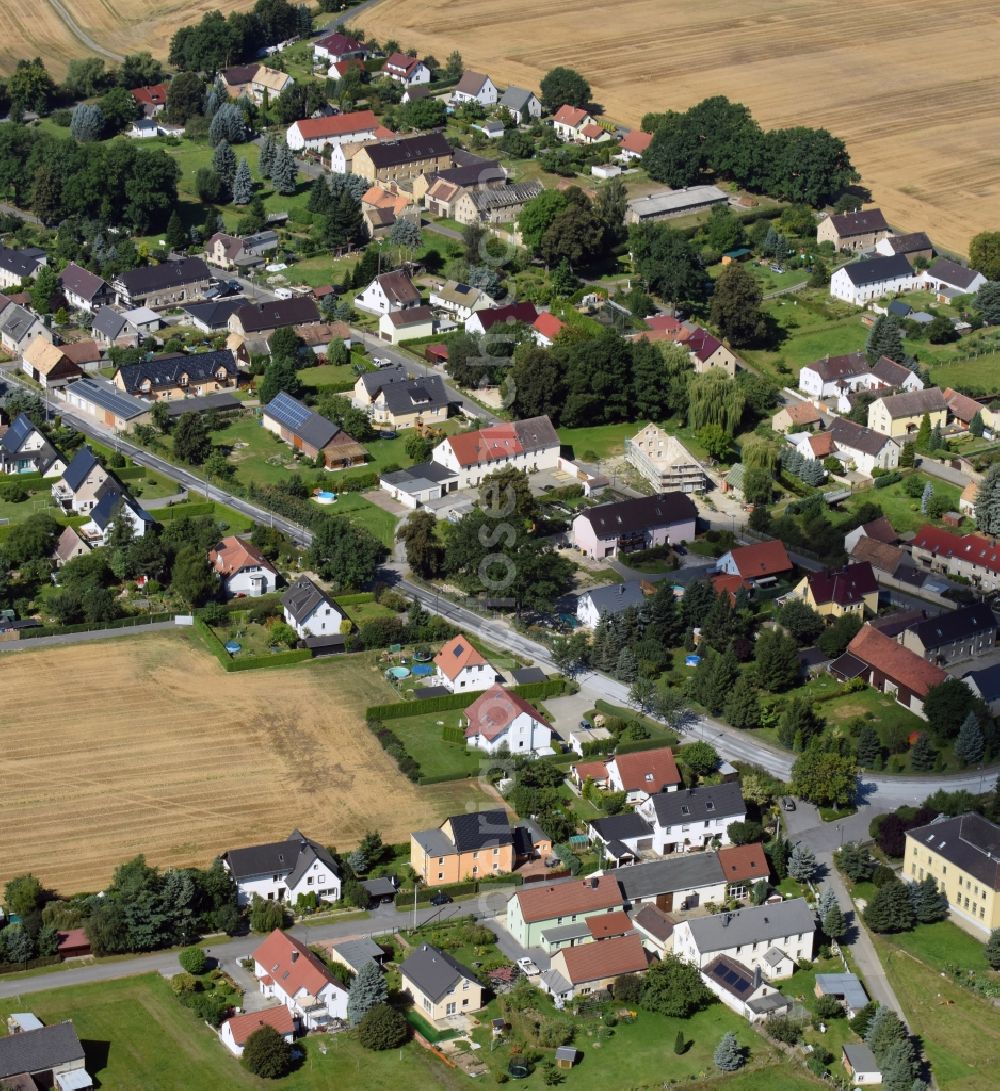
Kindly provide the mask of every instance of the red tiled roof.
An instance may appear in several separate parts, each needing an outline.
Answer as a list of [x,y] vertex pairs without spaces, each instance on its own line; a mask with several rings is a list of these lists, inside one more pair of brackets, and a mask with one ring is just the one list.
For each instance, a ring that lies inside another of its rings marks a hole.
[[842,606],[854,605],[863,601],[864,596],[878,592],[878,585],[871,564],[862,561],[843,566],[842,568],[810,573],[807,579],[815,604],[833,603]]
[[494,308],[490,308],[477,312],[473,317],[483,330],[487,331],[495,324],[508,321],[523,322],[530,325],[537,319],[538,313],[533,303],[529,302],[521,302]]
[[944,390],[943,394],[949,410],[956,419],[965,422],[970,422],[977,412],[981,411],[983,407],[978,401],[949,387]]
[[736,882],[769,878],[769,868],[763,847],[759,842],[745,845],[725,847],[718,850],[718,858],[727,882]]
[[565,328],[566,324],[560,319],[554,315],[546,312],[539,315],[532,324],[534,329],[544,337],[552,340]]
[[518,890],[515,895],[519,903],[523,919],[528,923],[543,921],[583,913],[595,913],[605,909],[618,909],[622,907],[623,899],[617,881],[610,875],[601,875],[568,882]]
[[587,111],[581,108],[577,108],[567,105],[563,105],[556,112],[553,117],[553,121],[559,123],[574,127],[578,127],[588,115]]
[[231,576],[247,565],[258,565],[275,574],[276,570],[270,561],[253,544],[235,536],[230,536],[222,540],[209,554],[210,563],[216,572],[224,577]]
[[811,450],[816,458],[825,458],[833,453],[833,435],[829,432],[822,432],[811,435],[807,441]]
[[393,68],[401,70],[407,75],[420,63],[417,57],[403,54],[395,52],[386,59],[383,69],[389,68]]
[[787,405],[783,407],[793,424],[804,424],[816,422],[821,419],[819,411],[810,402],[800,401]]
[[577,985],[592,981],[597,981],[627,973],[644,971],[648,967],[649,961],[639,936],[634,934],[598,942],[587,943],[557,952],[554,960],[562,960],[571,984]]
[[89,952],[90,946],[90,941],[84,928],[76,928],[58,932],[58,949],[59,953],[86,948]]
[[481,694],[473,704],[467,708],[465,713],[470,722],[465,731],[465,736],[469,739],[479,734],[491,741],[500,736],[514,721],[522,713],[526,713],[537,722],[546,726],[550,726],[537,710],[523,698],[496,684]]
[[606,782],[608,774],[606,761],[601,760],[578,763],[573,766],[576,775],[581,784],[589,777],[595,781]]
[[611,937],[625,935],[633,932],[634,928],[631,920],[624,911],[616,911],[605,915],[598,915],[587,919],[587,924],[592,937],[596,940],[601,940]]
[[731,551],[731,556],[740,576],[746,579],[757,579],[790,571],[793,566],[782,542],[775,540],[738,547]]
[[736,595],[742,589],[750,589],[749,583],[740,576],[723,573],[711,577],[712,588],[716,596],[723,593],[728,593],[731,601],[735,602]]
[[283,1036],[294,1033],[295,1027],[293,1016],[287,1007],[283,1005],[257,1012],[246,1013],[232,1017],[226,1023],[229,1027],[236,1046],[243,1046],[251,1034],[265,1026],[271,1027],[279,1034]]
[[454,452],[460,466],[471,466],[480,463],[509,458],[513,455],[524,454],[524,449],[512,424],[497,424],[489,428],[455,435],[447,438],[447,442]]
[[605,130],[598,123],[589,123],[580,130],[582,135],[590,139],[596,139],[603,135],[607,135]]
[[919,697],[925,697],[930,689],[946,680],[948,676],[944,671],[866,623],[847,647],[847,652],[894,682],[906,688]]
[[131,89],[131,94],[137,103],[144,106],[160,106],[166,104],[167,96],[167,86],[162,83]]
[[297,121],[295,125],[303,139],[316,139],[341,136],[368,131],[374,131],[379,124],[373,111],[369,109],[349,113],[327,118],[306,119]]
[[333,55],[341,55],[345,53],[358,52],[365,49],[364,45],[358,40],[337,32],[314,41],[314,50],[318,47],[324,48]]
[[671,748],[663,747],[651,750],[619,755],[614,759],[623,787],[626,791],[635,791],[644,790],[650,793],[659,792],[670,786],[680,786],[681,780]]
[[275,929],[254,952],[253,958],[288,996],[294,997],[303,992],[315,997],[326,987],[338,984],[329,970],[311,950],[294,937]]
[[648,148],[652,140],[652,134],[643,132],[638,130],[634,130],[621,138],[620,143],[621,150],[642,155]]
[[439,667],[446,676],[453,681],[463,669],[469,666],[485,665],[487,661],[479,653],[470,643],[464,635],[459,634],[441,648],[434,660],[435,665]]
[[962,560],[969,564],[986,569],[994,573],[1000,573],[1000,547],[987,539],[975,534],[959,535],[948,531],[925,525],[918,530],[911,543],[912,547],[933,552],[945,558],[954,558]]
[[683,323],[678,319],[671,315],[663,314],[657,314],[644,319],[646,327],[650,330],[663,331],[670,333],[681,333],[685,328]]

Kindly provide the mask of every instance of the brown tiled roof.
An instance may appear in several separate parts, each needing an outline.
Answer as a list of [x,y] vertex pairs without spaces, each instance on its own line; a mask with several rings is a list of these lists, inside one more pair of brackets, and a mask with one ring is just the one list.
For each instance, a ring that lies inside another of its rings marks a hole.
[[658,940],[665,941],[672,935],[676,921],[653,903],[646,903],[633,916],[633,922]]
[[600,940],[629,934],[634,931],[632,921],[623,910],[603,915],[599,915],[588,918],[587,925],[593,939]]
[[820,420],[821,416],[818,410],[810,402],[802,401],[784,406],[784,410],[793,424],[804,424],[813,423]]
[[839,568],[810,573],[807,580],[814,599],[817,604],[831,603],[842,606],[851,606],[863,601],[865,595],[877,593],[878,587],[871,565],[866,562],[859,561]]
[[234,1041],[237,1046],[243,1046],[251,1034],[265,1026],[271,1027],[279,1034],[283,1036],[294,1033],[295,1027],[293,1016],[287,1007],[282,1005],[261,1011],[245,1013],[230,1018],[225,1025],[229,1026]]
[[763,846],[759,843],[719,848],[718,858],[727,882],[736,882],[768,878],[770,872]]
[[643,132],[639,130],[634,130],[621,138],[620,143],[621,150],[641,155],[647,150],[652,140],[652,134]]
[[254,544],[235,536],[225,538],[210,551],[209,558],[214,570],[225,578],[231,576],[247,565],[258,565],[275,574],[276,570],[272,564]]
[[463,634],[459,634],[442,647],[433,661],[449,679],[454,680],[462,670],[469,666],[485,665],[487,661],[471,644]]
[[808,443],[816,459],[825,458],[833,453],[833,438],[830,432],[820,432],[809,436]]
[[881,398],[890,418],[897,419],[943,411],[948,408],[942,392],[937,386],[922,390],[902,393]]
[[782,542],[775,540],[738,547],[732,550],[732,557],[740,576],[746,579],[752,579],[781,574],[791,570],[793,565]]
[[895,544],[901,539],[887,516],[881,516],[862,526],[864,537],[870,538],[882,543]]
[[942,670],[866,623],[848,646],[847,652],[896,683],[903,686],[919,697],[925,697],[930,689],[946,680],[949,676]]
[[904,558],[903,551],[893,545],[870,537],[862,536],[855,544],[851,552],[852,560],[868,562],[872,567],[892,576]]
[[617,881],[610,875],[603,875],[557,884],[518,890],[515,895],[519,903],[523,918],[527,923],[538,922],[583,913],[598,912],[605,909],[620,908],[624,902]]
[[373,131],[379,123],[373,111],[369,109],[329,117],[300,120],[294,124],[303,139],[316,139],[329,138],[368,131]]
[[648,967],[649,959],[642,945],[640,937],[636,935],[628,935],[599,942],[593,942],[565,949],[557,953],[557,958],[561,957],[571,984],[576,985],[618,976],[627,973],[644,971]]
[[976,413],[981,411],[983,407],[978,401],[949,387],[943,391],[943,396],[953,417],[961,421],[967,422],[972,420]]
[[625,791],[634,791],[645,790],[651,794],[682,783],[671,748],[664,747],[651,750],[619,755],[614,759]]

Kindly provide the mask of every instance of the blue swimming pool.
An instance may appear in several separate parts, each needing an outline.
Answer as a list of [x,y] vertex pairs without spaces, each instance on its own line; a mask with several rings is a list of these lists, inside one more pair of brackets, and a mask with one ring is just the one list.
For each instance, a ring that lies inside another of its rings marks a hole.
[[413,666],[412,671],[413,676],[418,677],[425,677],[433,674],[434,670],[432,665],[424,663],[418,663]]

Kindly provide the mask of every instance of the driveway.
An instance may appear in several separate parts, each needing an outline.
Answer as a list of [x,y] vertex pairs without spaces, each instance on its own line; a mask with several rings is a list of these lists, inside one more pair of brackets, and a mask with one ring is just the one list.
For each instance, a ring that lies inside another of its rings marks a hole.
[[232,977],[235,982],[243,991],[242,1011],[247,1013],[260,1011],[275,1006],[273,1001],[263,995],[259,988],[256,978],[235,959],[231,959],[222,964],[221,968]]
[[[497,936],[499,950],[515,964],[519,958],[527,956],[536,964],[542,973],[551,967],[551,958],[540,948],[524,948],[512,937],[505,927],[503,916],[484,920],[483,924]],[[538,978],[533,978],[533,983],[537,983]]]
[[552,716],[552,725],[557,734],[565,741],[569,741],[570,732],[577,728],[579,724],[586,714],[594,708],[594,700],[593,695],[582,689],[579,693],[544,699],[545,706]]

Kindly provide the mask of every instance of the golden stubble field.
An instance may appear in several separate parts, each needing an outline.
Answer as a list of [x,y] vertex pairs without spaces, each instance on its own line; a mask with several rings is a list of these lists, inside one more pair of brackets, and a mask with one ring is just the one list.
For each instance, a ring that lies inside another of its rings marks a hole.
[[351,848],[369,828],[378,828],[387,841],[407,840],[409,833],[485,798],[472,781],[417,788],[398,772],[363,725],[363,707],[389,695],[378,673],[355,657],[284,670],[228,674],[186,634],[137,637],[0,656],[0,883],[28,869],[62,893],[103,887],[119,862],[141,852],[155,865],[207,865],[218,851],[285,837],[296,826],[325,844]]
[[853,159],[892,223],[906,230],[926,230],[937,244],[965,252],[970,235],[986,227],[1000,228],[1000,82],[995,75],[1000,44],[1000,5],[994,0],[942,0],[920,7],[897,0],[855,0],[844,8],[803,0],[625,0],[606,5],[560,0],[534,5],[515,0],[386,0],[364,14],[362,25],[381,39],[389,36],[442,59],[458,48],[467,66],[490,74],[500,84],[536,88],[541,75],[558,64],[575,67],[590,80],[596,97],[611,118],[635,126],[646,111],[685,107],[718,92],[747,104],[765,126],[822,125],[846,139]]

